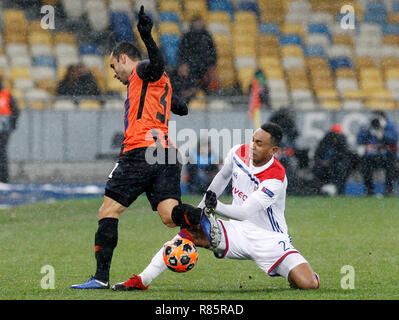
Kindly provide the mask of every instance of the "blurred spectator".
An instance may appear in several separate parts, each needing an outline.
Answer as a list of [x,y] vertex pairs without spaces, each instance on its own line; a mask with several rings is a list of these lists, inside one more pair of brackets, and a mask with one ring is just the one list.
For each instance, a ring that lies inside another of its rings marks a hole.
[[82,64],[69,66],[66,73],[64,78],[58,85],[57,91],[57,95],[74,96],[72,97],[81,96],[97,96],[101,94],[100,90],[95,79],[93,75],[90,71],[86,66]]
[[334,189],[331,193],[342,195],[344,194],[346,182],[356,162],[356,156],[349,148],[346,137],[342,131],[342,127],[338,124],[334,124],[320,141],[315,150],[313,171],[314,179],[314,185],[317,194],[323,194],[323,186],[331,184],[334,185]]
[[279,150],[276,156],[286,169],[286,173],[289,183],[287,189],[287,193],[292,194],[308,194],[312,192],[309,190],[305,190],[309,185],[303,179],[298,176],[298,168],[304,168],[308,166],[308,161],[307,156],[308,150],[298,150],[296,146],[296,140],[299,134],[296,124],[294,112],[287,108],[283,108],[276,111],[270,117],[269,121],[278,124],[282,129],[283,135]]
[[383,169],[385,172],[385,194],[388,195],[392,194],[393,185],[396,173],[395,171],[397,158],[397,149],[398,135],[396,127],[390,120],[384,112],[375,112],[368,126],[360,129],[357,138],[357,143],[359,146],[359,154],[362,160],[361,166],[361,170],[366,190],[367,195],[374,195],[374,172],[378,169]]
[[212,152],[211,145],[209,138],[200,138],[197,144],[196,150],[190,152],[189,157],[189,161],[186,166],[187,170],[188,178],[188,192],[196,194],[201,194],[205,193],[211,182],[219,170],[219,162],[216,155]]
[[207,93],[211,90],[217,89],[216,72],[216,68],[215,70],[217,59],[216,48],[211,35],[206,29],[206,25],[200,16],[194,16],[191,22],[190,30],[183,35],[180,41],[178,52],[178,64],[187,63],[190,67],[190,76],[197,85]]
[[[257,87],[258,92],[256,94],[260,95],[259,96],[260,102],[264,105],[269,109],[270,109],[270,104],[269,89],[267,84],[267,80],[266,76],[261,69],[259,69],[255,72],[253,81],[258,81],[257,82],[258,86]],[[253,85],[254,82],[250,85],[250,91],[253,95],[254,86]]]
[[9,138],[11,134],[16,128],[17,122],[19,115],[19,109],[9,90],[3,88],[3,80],[4,79],[0,78],[0,182],[8,183],[9,179],[8,164],[8,144]]
[[189,103],[191,99],[195,96],[198,90],[194,82],[190,76],[190,67],[187,63],[183,63],[179,65],[169,74],[170,78],[172,84],[173,94],[179,96],[185,103]]

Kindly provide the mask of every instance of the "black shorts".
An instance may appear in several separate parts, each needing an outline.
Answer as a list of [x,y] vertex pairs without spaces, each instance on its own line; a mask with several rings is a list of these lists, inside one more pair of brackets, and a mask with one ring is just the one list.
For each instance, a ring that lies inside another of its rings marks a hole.
[[[145,192],[153,211],[157,211],[157,207],[160,202],[166,199],[175,199],[181,202],[181,189],[180,182],[182,165],[179,156],[178,150],[173,148],[167,149],[161,148],[157,150],[154,148],[137,148],[123,154],[110,174],[105,187],[105,196],[109,197],[124,206],[129,207],[136,199],[140,195]],[[146,152],[150,152],[151,155],[158,155],[157,151],[164,153],[164,161],[160,161],[152,164],[146,160]]]

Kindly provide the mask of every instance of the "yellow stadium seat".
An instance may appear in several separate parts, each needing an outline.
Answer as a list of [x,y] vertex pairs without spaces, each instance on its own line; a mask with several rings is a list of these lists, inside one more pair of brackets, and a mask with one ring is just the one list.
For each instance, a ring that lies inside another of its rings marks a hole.
[[349,78],[356,78],[356,74],[355,70],[348,68],[340,68],[335,71],[336,77]]
[[250,11],[236,10],[234,16],[234,24],[237,25],[243,26],[248,25],[254,27],[252,26],[257,26],[257,24],[256,15]]
[[388,45],[398,45],[399,47],[399,37],[398,35],[388,34],[383,36],[383,44]]
[[376,68],[376,64],[375,60],[371,57],[365,56],[359,56],[354,58],[355,62],[354,60],[356,68],[360,69],[369,68]]
[[286,23],[282,25],[281,29],[281,33],[285,35],[290,34],[296,34],[300,35],[304,40],[306,34],[305,33],[304,27],[302,24],[296,23]]
[[173,22],[161,22],[159,25],[159,33],[162,34],[175,34],[180,36],[181,34],[180,28],[178,24]]
[[41,44],[52,45],[52,37],[50,32],[41,30],[43,31],[38,31],[30,32],[28,35],[28,41],[31,45],[36,44]]
[[72,44],[77,45],[77,41],[74,34],[67,32],[56,32],[54,36],[54,44],[63,43]]
[[237,71],[237,79],[241,86],[242,90],[244,94],[248,94],[249,92],[249,87],[254,77],[255,71],[256,71],[255,68],[251,68],[243,67],[244,68],[239,68]]
[[385,78],[386,80],[393,79],[399,79],[399,68],[389,68],[391,69],[386,69],[385,72]]
[[255,46],[237,45],[239,46],[234,46],[233,51],[235,57],[244,56],[256,56],[256,48]]
[[383,88],[381,89],[372,90],[368,92],[368,96],[374,99],[385,100],[392,100],[393,98],[392,92]]
[[361,100],[365,98],[366,96],[365,91],[361,90],[362,89],[359,89],[355,90],[346,90],[343,95],[346,100]]
[[16,79],[21,78],[31,78],[31,76],[30,69],[26,67],[11,67],[9,72],[10,80],[13,81]]
[[101,104],[100,102],[96,100],[92,100],[88,99],[89,100],[83,99],[85,100],[81,100],[78,104],[79,109],[84,110],[91,111],[89,110],[94,110],[96,111],[101,109]]
[[40,89],[46,90],[51,96],[54,96],[56,94],[58,83],[55,81],[51,79],[41,79],[43,80],[38,80],[36,86]]
[[373,111],[381,110],[382,111],[391,111],[397,109],[396,104],[393,100],[389,101],[376,99],[368,99],[370,100],[366,100],[365,105],[366,108]]
[[279,58],[275,56],[260,56],[258,60],[260,66],[266,68],[264,69],[275,67],[281,68],[281,63]]
[[263,71],[268,79],[284,79],[284,75],[283,71],[281,67],[263,67],[261,66],[262,71]]
[[208,21],[207,20],[208,9],[206,0],[184,0],[184,19],[186,22],[190,22],[194,16],[198,15],[201,16],[204,21]]
[[161,0],[163,1],[158,1],[159,11],[173,12],[177,13],[182,19],[182,10],[181,1],[179,0]]
[[389,23],[399,23],[399,13],[397,12],[388,12],[388,16],[387,18]]
[[321,57],[309,57],[307,58],[306,59],[306,63],[309,68],[316,68],[327,67],[327,61],[325,58]]
[[329,89],[319,89],[315,92],[316,96],[320,99],[326,99],[324,100],[330,99],[328,100],[338,99],[339,96],[338,93],[335,88],[331,88]]
[[228,13],[224,11],[209,11],[208,15],[207,16],[207,23],[222,23],[226,25],[231,29],[231,22],[229,13]]
[[332,36],[332,41],[334,45],[344,45],[348,46],[353,47],[353,37],[350,35],[340,34],[336,34]]
[[280,48],[281,53],[282,57],[287,56],[294,56],[303,57],[304,55],[302,47],[297,45],[285,45]]
[[225,60],[218,60],[218,63],[216,69],[216,73],[218,81],[219,86],[223,88],[231,88],[235,86],[236,82],[235,67],[234,69],[233,61],[228,59],[223,59]]
[[324,100],[321,100],[320,103],[320,108],[324,110],[333,111],[337,111],[341,110],[342,106],[342,104],[340,100],[336,99],[328,99]]
[[380,60],[380,65],[381,67],[384,71],[390,68],[399,68],[399,58],[397,57],[382,57]]

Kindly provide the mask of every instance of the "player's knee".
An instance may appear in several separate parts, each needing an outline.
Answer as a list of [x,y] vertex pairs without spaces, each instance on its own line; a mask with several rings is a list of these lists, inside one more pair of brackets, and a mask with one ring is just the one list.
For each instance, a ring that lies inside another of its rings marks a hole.
[[319,284],[318,279],[314,276],[312,277],[301,277],[303,278],[293,280],[291,284],[292,284],[294,288],[296,288],[304,290],[314,290],[319,288]]
[[161,221],[162,221],[165,226],[166,224],[166,226],[171,228],[176,227],[176,225],[173,221],[170,214],[166,214],[164,215],[160,213]]

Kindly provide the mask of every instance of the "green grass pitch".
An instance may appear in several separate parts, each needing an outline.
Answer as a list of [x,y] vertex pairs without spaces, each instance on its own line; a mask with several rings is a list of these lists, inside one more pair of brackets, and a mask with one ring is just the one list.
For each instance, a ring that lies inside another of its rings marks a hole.
[[[85,281],[95,272],[94,245],[94,235],[97,229],[97,211],[102,202],[101,198],[64,201],[21,206],[0,211],[0,300],[160,300],[319,300],[398,300],[399,258],[399,201],[395,198],[338,197],[334,198],[320,197],[287,197],[286,217],[293,244],[311,264],[321,278],[321,288],[316,291],[291,290],[284,278],[267,276],[250,261],[223,260],[215,259],[210,251],[200,248],[197,266],[189,273],[177,274],[167,270],[151,284],[148,291],[116,292],[109,290],[72,290],[68,286]],[[161,245],[173,237],[179,229],[169,229],[162,224],[157,213],[151,211],[147,198],[141,197],[120,217],[119,230],[119,242],[114,254],[111,271],[111,284],[125,280],[133,273],[141,272]],[[41,268],[50,265],[54,272],[54,289],[46,289],[48,270]],[[200,198],[185,196],[184,201],[196,205]],[[345,265],[352,269],[354,277],[348,280],[349,273],[345,272]],[[231,199],[227,197],[222,200],[227,203]]]

